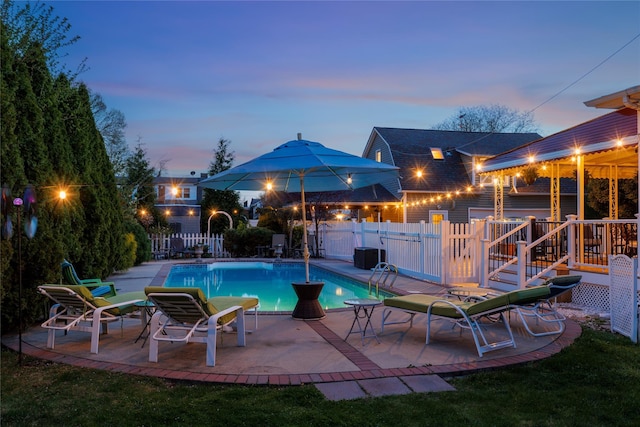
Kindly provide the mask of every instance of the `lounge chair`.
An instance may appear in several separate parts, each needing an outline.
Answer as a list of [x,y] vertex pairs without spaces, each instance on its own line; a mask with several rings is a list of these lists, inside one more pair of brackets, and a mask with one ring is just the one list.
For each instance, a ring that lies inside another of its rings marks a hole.
[[[564,330],[566,317],[557,311],[554,303],[557,298],[565,293],[569,292],[581,283],[582,276],[578,275],[567,275],[565,276],[558,276],[549,280],[541,286],[547,286],[549,289],[549,295],[531,304],[520,304],[516,307],[516,311],[521,319],[526,331],[533,336],[537,337],[557,334],[561,334]],[[534,332],[527,321],[530,318],[534,318],[537,325],[540,321],[547,324],[555,324],[557,328],[549,331],[539,332]]]
[[64,259],[61,265],[62,275],[66,283],[73,286],[86,286],[92,293],[94,297],[101,296],[106,298],[116,296],[116,290],[113,282],[104,282],[99,278],[80,279],[72,263]]
[[[472,297],[462,301],[451,299],[445,297],[422,294],[414,294],[384,299],[385,308],[382,315],[382,332],[385,325],[408,323],[412,326],[414,316],[421,313],[427,315],[426,344],[429,344],[431,321],[432,316],[436,316],[455,320],[457,325],[471,331],[480,358],[487,352],[507,347],[517,347],[507,318],[504,314],[517,305],[532,304],[548,296],[550,291],[548,286],[536,286],[536,287],[508,292],[503,294],[480,300]],[[490,316],[494,320],[492,315],[499,315],[509,338],[502,341],[489,342],[481,328],[480,319]],[[408,320],[391,322],[387,319],[393,311],[401,311],[410,316]]]
[[206,299],[202,290],[196,287],[173,288],[157,287],[146,287],[145,292],[148,298],[156,307],[156,311],[151,319],[149,361],[158,362],[158,349],[160,341],[179,342],[195,342],[206,343],[206,366],[215,366],[217,341],[217,331],[235,320],[237,325],[237,346],[245,347],[245,311],[251,310],[255,312],[255,324],[257,329],[257,309],[259,302],[257,298],[247,297],[215,297]]
[[286,236],[283,234],[272,234],[272,241],[271,246],[269,249],[271,254],[279,259],[283,254],[286,254]]
[[47,284],[38,287],[39,292],[56,303],[50,308],[49,317],[41,326],[48,329],[47,347],[53,349],[55,344],[55,337],[56,331],[62,331],[66,333],[71,330],[76,330],[86,332],[91,332],[91,353],[98,353],[99,338],[101,324],[104,333],[108,333],[107,326],[108,322],[120,320],[123,316],[139,309],[135,304],[146,299],[144,292],[133,292],[115,295],[107,298],[103,297],[95,297],[85,285],[57,285]]

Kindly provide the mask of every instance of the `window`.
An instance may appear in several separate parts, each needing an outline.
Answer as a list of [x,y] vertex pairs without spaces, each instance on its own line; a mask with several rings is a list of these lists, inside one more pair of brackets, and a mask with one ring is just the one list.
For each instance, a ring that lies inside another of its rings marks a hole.
[[180,187],[177,186],[169,188],[168,194],[169,193],[167,197],[169,198],[176,199],[190,199],[191,195],[191,188],[189,187]]
[[375,155],[375,160],[376,162],[380,162],[382,161],[381,156],[381,150],[377,149],[379,150],[376,150]]
[[442,152],[441,148],[435,147],[431,147],[430,149],[434,160],[443,160],[444,158],[443,152]]
[[448,211],[446,210],[429,210],[429,222],[434,224],[438,224],[444,220],[448,220]]

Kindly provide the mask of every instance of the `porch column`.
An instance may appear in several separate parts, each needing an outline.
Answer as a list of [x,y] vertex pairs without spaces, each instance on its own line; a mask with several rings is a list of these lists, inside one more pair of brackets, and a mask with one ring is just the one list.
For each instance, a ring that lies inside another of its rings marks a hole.
[[618,219],[618,169],[617,165],[610,165],[609,168],[609,218],[614,220]]
[[493,180],[494,188],[494,198],[495,202],[494,209],[494,216],[496,220],[504,220],[503,196],[504,198],[503,183],[503,175],[501,172],[498,176],[494,176]]
[[561,216],[560,195],[560,167],[559,163],[555,162],[550,165],[551,171],[550,178],[551,176],[550,182],[551,188],[550,194],[551,220],[553,221],[560,222],[561,221],[560,214]]
[[584,155],[580,154],[576,154],[577,185],[577,202],[578,220],[584,220],[584,203],[585,199],[584,178]]

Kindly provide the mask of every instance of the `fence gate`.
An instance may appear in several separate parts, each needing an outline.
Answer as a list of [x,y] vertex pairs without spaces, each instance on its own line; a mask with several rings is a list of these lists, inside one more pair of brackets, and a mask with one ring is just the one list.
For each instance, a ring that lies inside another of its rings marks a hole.
[[443,283],[451,284],[467,282],[479,282],[480,246],[483,228],[476,223],[450,223],[447,221],[442,221],[443,233],[442,238],[443,240],[442,259],[444,266],[445,277],[443,279]]

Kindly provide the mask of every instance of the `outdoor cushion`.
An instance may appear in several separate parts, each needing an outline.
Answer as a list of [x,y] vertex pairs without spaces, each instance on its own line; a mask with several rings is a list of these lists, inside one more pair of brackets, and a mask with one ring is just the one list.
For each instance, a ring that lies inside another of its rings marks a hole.
[[92,289],[91,290],[92,295],[95,297],[99,297],[104,296],[111,293],[112,289],[110,286],[99,286],[99,287]]
[[[438,296],[422,294],[412,294],[408,295],[388,298],[383,301],[385,306],[403,309],[415,312],[427,313],[429,306],[436,301],[444,299],[442,296]],[[461,318],[462,316],[455,308],[447,304],[443,304],[439,305],[433,305],[432,314],[452,318]],[[468,309],[473,303],[453,300],[449,301],[464,310]]]
[[[467,301],[447,300],[448,303],[434,304],[431,310],[432,314],[439,316],[457,319],[462,317],[456,306],[471,316],[505,307],[512,305],[519,305],[530,304],[548,296],[550,291],[548,286],[538,286],[529,289],[517,290],[475,302],[473,301]],[[444,296],[437,296],[421,294],[411,294],[409,295],[384,299],[384,305],[387,306],[418,312],[427,313],[430,305],[439,300],[443,300]]]
[[568,286],[580,281],[583,277],[580,275],[565,275],[563,276],[557,276],[550,279],[544,284],[548,284],[546,285],[553,284],[559,286]]
[[[101,297],[95,297],[87,287],[83,285],[60,285],[60,286],[71,290],[79,295],[88,302],[98,308],[120,303],[131,300],[146,299],[144,292],[132,292],[120,294],[107,298]],[[106,311],[112,314],[118,316],[132,312],[139,309],[133,304],[113,308]]]
[[[242,306],[245,311],[256,307],[260,301],[256,298],[250,297],[236,297],[220,296],[207,299],[204,294],[201,288],[197,287],[168,287],[148,286],[144,291],[147,295],[151,293],[181,293],[190,295],[194,300],[198,302],[206,314],[210,316],[233,306]],[[224,316],[219,319],[219,324],[225,324],[231,321],[235,316],[234,312]]]

